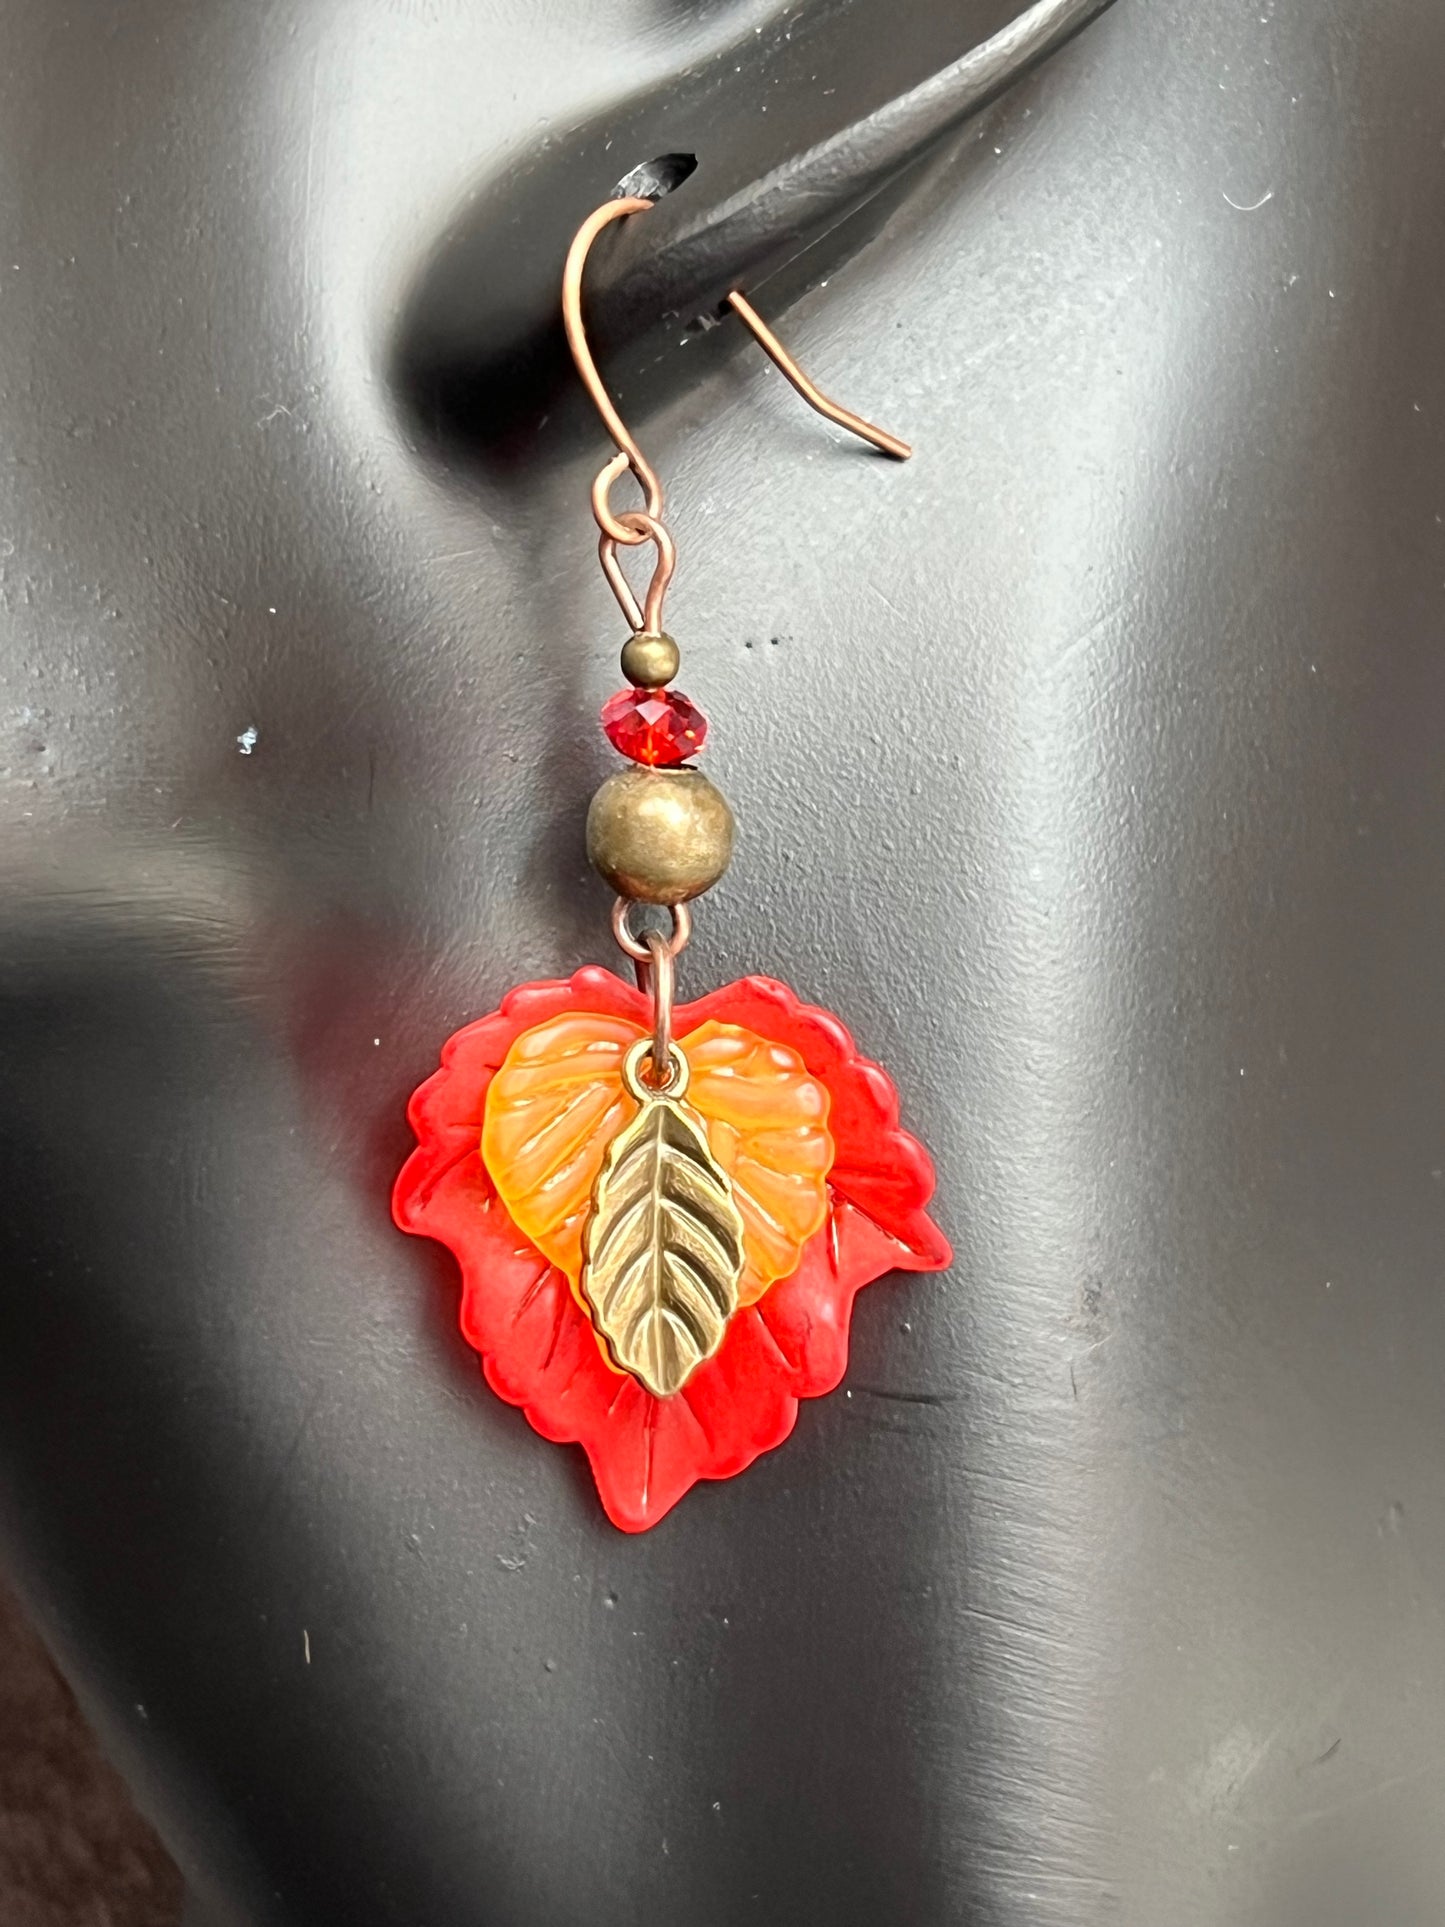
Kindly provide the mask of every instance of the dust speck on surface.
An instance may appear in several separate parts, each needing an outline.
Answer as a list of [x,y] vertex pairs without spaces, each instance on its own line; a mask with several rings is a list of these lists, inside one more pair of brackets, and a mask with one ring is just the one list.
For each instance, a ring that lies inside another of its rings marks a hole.
[[254,752],[259,740],[259,731],[255,725],[249,725],[237,736],[236,741],[239,753],[249,756]]

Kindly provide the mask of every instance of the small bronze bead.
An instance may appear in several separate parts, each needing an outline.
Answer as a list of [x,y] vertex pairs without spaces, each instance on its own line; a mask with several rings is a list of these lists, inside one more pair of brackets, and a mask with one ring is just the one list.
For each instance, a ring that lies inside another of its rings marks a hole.
[[727,801],[705,775],[693,769],[650,769],[638,767],[612,774],[596,792],[588,811],[586,837],[589,860],[618,894],[642,902],[675,906],[701,895],[723,876],[731,859],[734,823]]
[[675,641],[667,634],[642,632],[632,635],[621,650],[621,668],[626,679],[635,687],[660,688],[671,682],[678,672],[681,651]]

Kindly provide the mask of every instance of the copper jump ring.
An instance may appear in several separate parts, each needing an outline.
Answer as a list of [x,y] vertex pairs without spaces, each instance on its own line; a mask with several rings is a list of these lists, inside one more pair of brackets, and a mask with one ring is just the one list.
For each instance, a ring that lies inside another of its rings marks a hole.
[[[632,899],[620,897],[615,902],[612,913],[612,928],[616,942],[638,967],[639,988],[648,993],[650,986],[652,953],[646,940],[635,935],[630,927],[629,914],[634,905]],[[672,923],[671,935],[665,939],[674,961],[686,947],[691,937],[691,913],[686,903],[669,906]]]

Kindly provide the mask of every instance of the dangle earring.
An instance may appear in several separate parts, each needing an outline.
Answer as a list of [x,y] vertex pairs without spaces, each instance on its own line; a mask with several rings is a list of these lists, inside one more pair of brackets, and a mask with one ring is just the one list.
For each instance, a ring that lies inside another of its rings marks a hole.
[[[600,967],[511,990],[498,1010],[456,1033],[443,1048],[441,1069],[416,1091],[407,1112],[418,1142],[396,1182],[392,1211],[400,1228],[447,1244],[462,1268],[461,1325],[497,1395],[520,1407],[542,1437],[585,1447],[607,1515],[628,1532],[651,1527],[701,1478],[730,1478],[791,1432],[800,1399],[830,1392],[844,1375],[853,1296],[888,1270],[937,1270],[952,1254],[926,1212],[934,1177],[926,1151],[899,1126],[897,1094],[881,1067],[860,1056],[842,1023],[767,977],[748,977],[684,1005],[674,1005],[675,966],[691,935],[690,903],[719,881],[731,860],[734,820],[723,796],[691,760],[708,734],[702,714],[674,687],[680,652],[661,624],[677,553],[664,520],[664,488],[602,385],[583,327],[580,285],[589,248],[607,224],[649,210],[649,199],[608,201],[580,228],[567,257],[561,298],[571,355],[617,449],[591,490],[602,567],[632,631],[620,654],[627,687],[603,705],[603,730],[630,765],[606,778],[587,813],[587,854],[616,894],[612,931],[635,967],[636,988]],[[812,407],[900,460],[909,447],[822,396],[737,291],[728,304]],[[619,566],[620,549],[653,548],[652,578],[640,605]],[[643,490],[644,508],[614,511],[610,491],[628,470]],[[639,905],[667,912],[668,932],[633,923]]]

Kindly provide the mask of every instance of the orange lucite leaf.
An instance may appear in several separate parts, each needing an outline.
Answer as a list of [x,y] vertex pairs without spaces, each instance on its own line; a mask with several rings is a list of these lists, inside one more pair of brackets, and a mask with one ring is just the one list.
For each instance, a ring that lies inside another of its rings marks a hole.
[[740,1286],[740,1303],[752,1304],[775,1282],[796,1270],[804,1244],[826,1223],[828,1209],[827,1179],[835,1149],[827,1128],[829,1096],[825,1086],[807,1073],[797,1053],[741,1027],[709,1021],[681,1041],[692,1071],[688,1100],[707,1120],[710,1151],[730,1177],[744,1224],[745,1266]]
[[482,1134],[482,1159],[511,1218],[525,1237],[575,1284],[582,1268],[581,1237],[607,1144],[636,1115],[639,1107],[621,1082],[621,1059],[642,1032],[628,1020],[587,1012],[569,1012],[522,1033],[513,1042],[487,1091]]
[[[571,1011],[517,1036],[487,1091],[481,1148],[483,1161],[511,1218],[526,1238],[576,1285],[582,1266],[582,1234],[607,1146],[639,1109],[622,1084],[621,1059],[642,1031],[626,1019]],[[825,1085],[808,1073],[797,1053],[739,1026],[708,1022],[680,1041],[692,1071],[687,1100],[706,1121],[710,1151],[730,1178],[745,1230],[741,1304],[754,1303],[773,1283],[796,1270],[804,1245],[826,1222],[829,1205],[827,1179],[835,1151],[827,1127],[829,1097]]]

